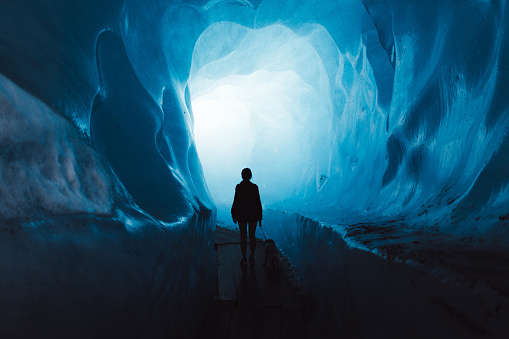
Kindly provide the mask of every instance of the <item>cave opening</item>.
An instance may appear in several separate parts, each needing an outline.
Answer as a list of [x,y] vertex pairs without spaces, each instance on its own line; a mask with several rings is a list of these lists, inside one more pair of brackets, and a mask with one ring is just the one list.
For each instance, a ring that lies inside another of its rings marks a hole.
[[[337,75],[331,80],[326,66],[331,57],[317,51],[316,45],[326,45],[326,49],[335,51],[337,56],[341,55],[338,48],[322,26],[313,24],[307,32],[298,34],[284,25],[276,24],[259,29],[252,29],[230,22],[221,22],[212,25],[202,33],[194,48],[189,85],[192,98],[195,140],[209,190],[218,208],[219,217],[223,216],[232,200],[235,184],[239,182],[241,169],[249,166],[254,172],[253,180],[260,186],[265,206],[280,206],[310,196],[310,189],[316,195],[329,175],[334,135],[333,124],[335,104],[334,82],[338,82]],[[347,67],[338,79],[353,82],[353,70]]]

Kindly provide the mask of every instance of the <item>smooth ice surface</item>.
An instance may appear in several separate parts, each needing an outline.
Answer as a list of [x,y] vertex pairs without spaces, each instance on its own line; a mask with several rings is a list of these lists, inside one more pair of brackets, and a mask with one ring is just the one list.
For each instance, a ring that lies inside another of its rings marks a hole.
[[108,31],[99,36],[97,45],[98,63],[101,82],[101,89],[94,101],[90,120],[91,138],[95,148],[105,156],[117,175],[138,205],[156,217],[163,220],[173,220],[183,215],[189,214],[191,197],[185,200],[183,184],[175,174],[169,171],[168,165],[156,146],[156,134],[162,132],[163,111],[151,98],[137,78],[129,62],[120,38]]

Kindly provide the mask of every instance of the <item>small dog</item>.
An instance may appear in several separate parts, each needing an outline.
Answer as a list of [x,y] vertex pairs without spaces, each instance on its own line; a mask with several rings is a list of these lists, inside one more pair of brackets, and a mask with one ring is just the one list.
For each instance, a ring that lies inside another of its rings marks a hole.
[[267,239],[265,242],[265,261],[264,266],[268,267],[267,266],[267,262],[269,265],[270,270],[275,271],[279,271],[279,266],[280,260],[279,253],[274,241],[271,239]]

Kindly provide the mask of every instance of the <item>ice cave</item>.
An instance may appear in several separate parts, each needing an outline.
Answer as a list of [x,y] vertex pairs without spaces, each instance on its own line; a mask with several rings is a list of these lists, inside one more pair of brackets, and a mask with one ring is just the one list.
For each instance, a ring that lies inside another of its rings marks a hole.
[[217,271],[214,244],[216,225],[235,230],[230,211],[235,187],[245,166],[251,168],[262,199],[264,230],[288,259],[313,306],[306,318],[315,338],[506,338],[509,330],[509,37],[505,21],[509,19],[505,0],[209,0],[109,0],[0,1],[0,338],[197,338],[199,325],[213,299]]

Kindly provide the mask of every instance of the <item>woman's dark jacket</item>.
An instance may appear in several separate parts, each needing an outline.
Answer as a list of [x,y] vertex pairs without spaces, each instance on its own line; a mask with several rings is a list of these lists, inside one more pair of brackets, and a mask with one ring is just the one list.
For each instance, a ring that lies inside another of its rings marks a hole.
[[257,185],[248,180],[244,180],[236,186],[234,200],[231,210],[232,218],[242,222],[255,221],[262,220],[262,207],[258,187]]

